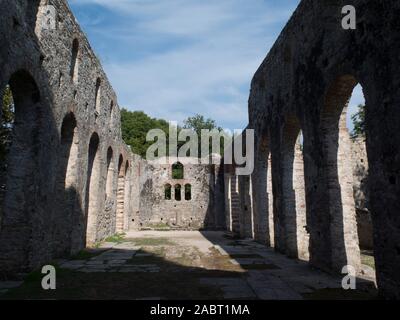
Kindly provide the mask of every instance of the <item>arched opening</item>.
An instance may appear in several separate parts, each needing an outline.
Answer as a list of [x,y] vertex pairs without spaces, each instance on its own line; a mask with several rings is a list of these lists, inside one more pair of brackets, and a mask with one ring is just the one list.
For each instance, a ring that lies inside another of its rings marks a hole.
[[325,104],[321,114],[321,127],[323,154],[323,185],[325,186],[327,209],[330,233],[331,263],[331,269],[339,271],[346,265],[350,265],[360,271],[361,265],[360,252],[353,185],[354,185],[354,170],[352,153],[353,145],[347,125],[347,117],[349,102],[352,95],[353,91],[357,84],[357,80],[352,75],[348,75],[338,78],[329,89],[325,100]]
[[29,227],[24,216],[32,214],[32,208],[36,208],[35,203],[35,195],[25,191],[32,188],[33,183],[36,181],[35,176],[38,169],[40,114],[40,93],[34,80],[28,72],[21,70],[12,75],[8,85],[1,91],[2,95],[0,100],[2,104],[1,116],[0,167],[0,227],[3,222],[3,218],[7,215],[12,218],[12,223],[16,225],[11,227],[18,233],[22,240],[24,236],[29,237]]
[[110,124],[112,124],[113,117],[114,107],[114,101],[111,101],[110,105],[109,114]]
[[185,200],[188,201],[192,200],[192,186],[190,184],[186,184],[185,187]]
[[15,107],[13,98],[13,94],[9,85],[7,85],[4,89],[0,96],[2,97],[1,102],[1,115],[0,138],[0,225],[1,227],[2,206],[6,190],[6,183],[7,163],[6,161],[11,147],[12,137],[12,133],[14,125],[15,117]]
[[97,221],[96,217],[99,209],[98,206],[99,189],[100,177],[100,169],[101,163],[100,159],[99,146],[100,142],[99,137],[97,133],[93,133],[90,140],[88,154],[87,186],[86,207],[87,230],[86,235],[86,243],[88,247],[96,242],[97,226]]
[[182,163],[178,162],[172,165],[172,179],[177,179],[175,180],[184,179],[184,167]]
[[375,264],[373,248],[374,247],[373,238],[373,230],[372,215],[370,209],[369,174],[369,166],[366,145],[366,118],[365,120],[366,106],[362,85],[358,84],[354,89],[348,106],[347,119],[347,128],[351,134],[352,148],[353,174],[353,192],[355,204],[356,215],[358,236],[361,253],[361,261],[363,265],[375,269]]
[[96,81],[95,96],[95,111],[99,114],[100,114],[101,98],[101,79],[99,78],[98,77]]
[[275,246],[275,236],[273,208],[272,190],[271,161],[268,139],[264,136],[257,147],[255,158],[255,167],[251,179],[252,183],[253,201],[253,218],[254,236],[255,240],[272,247]]
[[172,198],[172,188],[171,184],[166,184],[164,187],[164,199],[167,200],[171,200]]
[[252,195],[252,189],[251,176],[241,176],[240,178],[239,191],[241,207],[241,213],[242,211],[240,225],[241,225],[240,232],[241,236],[245,238],[254,238],[253,212]]
[[78,223],[76,217],[74,216],[75,210],[79,207],[77,193],[77,176],[79,148],[79,141],[77,133],[77,123],[74,115],[72,112],[65,115],[61,128],[61,135],[59,155],[59,162],[57,180],[57,193],[59,209],[58,212],[59,218],[55,227],[55,241],[57,241],[55,248],[57,255],[61,256],[70,254],[73,239],[72,234],[75,223]]
[[175,201],[180,201],[182,200],[181,189],[182,189],[180,184],[176,184],[178,185],[175,185]]
[[284,226],[283,225],[286,243],[286,254],[291,257],[308,260],[309,256],[309,237],[307,231],[305,186],[302,137],[300,124],[296,116],[290,115],[285,118],[285,124],[283,133],[282,150],[282,182]]
[[79,58],[78,60],[79,54],[79,43],[78,39],[74,39],[72,45],[71,59],[70,70],[70,76],[73,82],[76,83],[78,82]]
[[125,190],[125,174],[126,172],[124,166],[124,160],[122,155],[121,154],[119,158],[118,169],[118,181],[117,202],[116,227],[116,232],[122,232],[124,228],[124,224]]
[[129,161],[125,161],[125,188],[124,195],[125,193],[124,202],[124,216],[124,231],[128,226],[129,223],[128,219],[131,212],[131,206],[130,208],[131,203],[130,198],[131,191],[130,176],[130,165]]
[[106,197],[107,199],[111,199],[113,196],[114,175],[114,166],[113,155],[113,151],[111,147],[109,147],[107,153],[107,171],[106,190]]

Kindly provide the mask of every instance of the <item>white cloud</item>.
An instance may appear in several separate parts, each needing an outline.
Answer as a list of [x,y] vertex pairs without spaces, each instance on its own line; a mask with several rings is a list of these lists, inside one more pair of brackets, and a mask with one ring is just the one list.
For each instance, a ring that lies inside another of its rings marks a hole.
[[[126,46],[125,59],[118,59],[110,49],[100,53],[107,56],[103,61],[104,67],[119,97],[119,104],[126,107],[143,110],[152,116],[181,121],[188,116],[197,113],[213,118],[220,124],[231,129],[244,127],[247,123],[247,103],[251,78],[272,45],[278,33],[299,1],[295,0],[251,0],[111,0],[69,0],[77,14],[87,4],[98,5],[109,10],[120,19],[115,21],[98,20],[90,23],[90,35],[95,34],[104,47],[113,46],[113,41],[122,43]],[[131,51],[133,58],[128,58]]]

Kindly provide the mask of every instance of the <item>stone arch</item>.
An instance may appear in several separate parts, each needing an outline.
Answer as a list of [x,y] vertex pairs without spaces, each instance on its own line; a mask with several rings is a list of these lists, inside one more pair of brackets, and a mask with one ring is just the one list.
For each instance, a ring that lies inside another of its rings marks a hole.
[[182,193],[181,195],[182,188],[180,184],[176,184],[174,188],[175,190],[175,201],[181,201],[182,199]]
[[[1,193],[4,198],[0,204],[1,207],[4,201],[6,206],[8,201],[14,201],[11,199],[19,199],[19,203],[23,204],[26,196],[24,191],[33,179],[33,175],[37,167],[38,155],[38,144],[40,108],[40,93],[35,81],[31,75],[25,70],[19,70],[10,77],[9,85],[2,91],[2,99],[7,89],[12,96],[12,107],[13,119],[11,124],[4,123],[3,114],[2,110],[2,121],[1,125],[7,126],[8,132],[6,139],[8,139],[7,145],[1,167],[3,172],[1,173],[2,179]],[[18,209],[24,211],[23,207]],[[8,192],[8,190],[13,190],[13,192]]]
[[61,134],[59,154],[59,161],[57,177],[57,193],[59,210],[56,215],[59,215],[55,229],[55,235],[57,243],[55,247],[58,256],[69,255],[72,249],[72,234],[76,218],[74,213],[79,207],[79,201],[77,192],[79,148],[79,140],[77,130],[77,122],[73,112],[70,112],[64,117],[61,128]]
[[178,162],[177,162],[172,165],[172,179],[181,180],[179,179],[184,179],[184,167],[182,163]]
[[190,184],[186,184],[185,187],[185,200],[188,201],[192,200],[192,185]]
[[0,226],[1,224],[1,219],[2,205],[6,189],[7,163],[7,157],[9,153],[11,145],[12,139],[12,134],[15,121],[15,105],[13,99],[13,94],[11,89],[9,85],[6,85],[4,89],[0,93],[0,135],[1,139],[0,144]]
[[70,68],[70,76],[73,82],[74,83],[78,83],[79,73],[79,40],[76,38],[75,38],[72,43],[71,57]]
[[165,183],[164,190],[164,199],[167,200],[171,200],[172,198],[172,188],[171,184],[167,183],[166,185]]
[[114,182],[114,167],[113,150],[111,146],[110,146],[107,151],[107,168],[106,173],[107,171],[106,186],[106,198],[110,200],[113,196]]
[[251,176],[240,176],[239,179],[239,191],[241,208],[240,229],[240,233],[241,237],[248,238],[253,238],[254,236],[253,214],[252,193],[252,189]]
[[86,242],[87,246],[89,246],[96,242],[97,232],[96,228],[97,226],[97,213],[99,209],[99,198],[100,172],[101,164],[99,148],[100,146],[100,141],[99,137],[97,133],[93,133],[89,142],[88,159],[87,180],[86,203]]
[[[0,230],[2,238],[1,263],[6,271],[25,270],[37,264],[37,248],[31,245],[33,237],[47,237],[40,225],[31,223],[36,218],[45,219],[37,200],[42,182],[39,177],[41,168],[39,163],[42,158],[40,142],[44,115],[48,106],[45,100],[41,98],[41,93],[38,88],[35,78],[26,69],[20,69],[10,76],[8,84],[12,94],[14,114],[14,120],[11,125],[11,131],[8,151],[2,162],[1,167],[5,168],[1,183],[2,187],[0,198]],[[8,246],[2,242],[7,238]]]
[[113,120],[114,114],[114,103],[113,99],[110,103],[109,115],[110,125],[111,125]]
[[123,155],[122,157],[122,153],[119,158],[118,167],[118,181],[117,202],[116,227],[116,232],[122,232],[124,229],[124,220],[125,198],[125,177],[126,173]]
[[274,237],[275,239],[274,219],[272,203],[272,186],[271,163],[271,159],[269,142],[267,136],[263,135],[256,148],[255,159],[255,167],[251,179],[252,183],[253,201],[253,214],[254,236],[257,241],[264,243],[270,246],[274,246],[275,244]]
[[124,227],[123,225],[124,230],[128,227],[129,223],[128,218],[129,218],[131,201],[130,202],[131,188],[131,183],[130,174],[131,170],[130,163],[128,160],[125,163],[125,176],[124,197],[124,208],[123,215]]
[[329,225],[329,231],[331,254],[331,269],[341,272],[342,267],[349,264],[359,270],[361,263],[357,229],[355,206],[353,194],[353,178],[350,135],[346,125],[346,116],[348,104],[353,91],[358,82],[354,76],[350,75],[344,75],[336,79],[327,90],[320,118],[320,128],[322,144],[322,166],[321,184],[325,186],[325,196],[324,200],[327,204],[327,210]]
[[308,260],[309,256],[309,237],[307,231],[306,206],[304,168],[302,137],[302,133],[300,123],[294,114],[288,114],[285,119],[282,138],[282,152],[281,156],[282,176],[282,193],[284,224],[283,228],[286,242],[286,246],[285,251],[288,256]]

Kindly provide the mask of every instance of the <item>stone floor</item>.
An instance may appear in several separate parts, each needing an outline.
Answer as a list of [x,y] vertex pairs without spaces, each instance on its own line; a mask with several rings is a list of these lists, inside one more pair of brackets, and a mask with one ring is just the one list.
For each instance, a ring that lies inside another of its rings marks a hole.
[[16,283],[0,283],[0,297],[7,299],[20,298],[46,298],[101,299],[105,298],[128,299],[238,299],[286,300],[319,299],[366,299],[375,298],[376,293],[373,278],[366,275],[358,278],[358,289],[353,292],[344,291],[341,287],[342,279],[310,268],[306,262],[290,259],[276,253],[271,249],[250,240],[236,240],[222,232],[145,231],[147,232],[129,232],[122,238],[99,244],[95,249],[86,250],[70,260],[61,260],[56,262],[61,278],[55,295],[41,290],[36,282]]

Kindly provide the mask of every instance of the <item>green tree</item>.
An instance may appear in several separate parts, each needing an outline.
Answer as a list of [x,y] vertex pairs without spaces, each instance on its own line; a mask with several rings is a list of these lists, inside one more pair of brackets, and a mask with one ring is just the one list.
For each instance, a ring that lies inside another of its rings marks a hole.
[[121,113],[121,118],[122,136],[124,140],[127,144],[131,146],[133,152],[145,158],[147,150],[154,142],[147,142],[146,137],[148,132],[153,129],[160,129],[164,131],[168,138],[169,128],[169,124],[166,120],[152,118],[150,117],[142,111],[136,111],[132,112],[122,108]]
[[183,123],[184,123],[184,128],[187,129],[191,129],[195,131],[200,138],[201,134],[201,129],[206,129],[210,130],[217,129],[222,132],[222,128],[218,127],[217,128],[216,121],[209,118],[207,119],[203,116],[199,114],[196,114],[196,115],[192,117],[188,117]]
[[365,136],[366,129],[365,124],[365,105],[360,104],[359,106],[358,104],[358,109],[357,113],[352,116],[351,118],[353,122],[354,128],[352,134],[352,138],[354,139],[360,136]]
[[[192,117],[188,117],[183,123],[184,123],[184,129],[190,129],[196,132],[196,133],[199,138],[199,153],[201,153],[201,130],[206,129],[211,131],[212,130],[216,129],[221,132],[224,130],[221,127],[217,126],[216,121],[209,118],[206,119],[203,115],[197,114],[196,115]],[[223,154],[224,147],[225,146],[221,145],[220,154]],[[212,146],[210,142],[210,154],[212,151]]]
[[[121,118],[122,136],[125,142],[126,143],[131,146],[133,152],[145,158],[147,150],[154,142],[147,142],[146,139],[147,133],[152,129],[160,129],[166,133],[167,141],[167,152],[168,154],[169,124],[166,120],[160,119],[152,118],[142,111],[129,111],[125,109],[121,109]],[[216,125],[215,121],[211,119],[206,119],[200,115],[195,115],[194,117],[190,117],[184,121],[184,129],[192,130],[198,134],[199,138],[201,137],[201,130],[206,129],[210,130],[217,129],[221,131],[222,129]],[[181,141],[178,144],[178,149],[186,143]],[[182,128],[178,126],[178,135]],[[201,141],[199,141],[199,149],[201,146]]]
[[0,129],[0,159],[1,163],[4,163],[7,154],[10,146],[11,140],[11,136],[14,120],[14,104],[11,89],[7,85],[3,92],[3,98],[1,102],[2,104],[1,122]]

